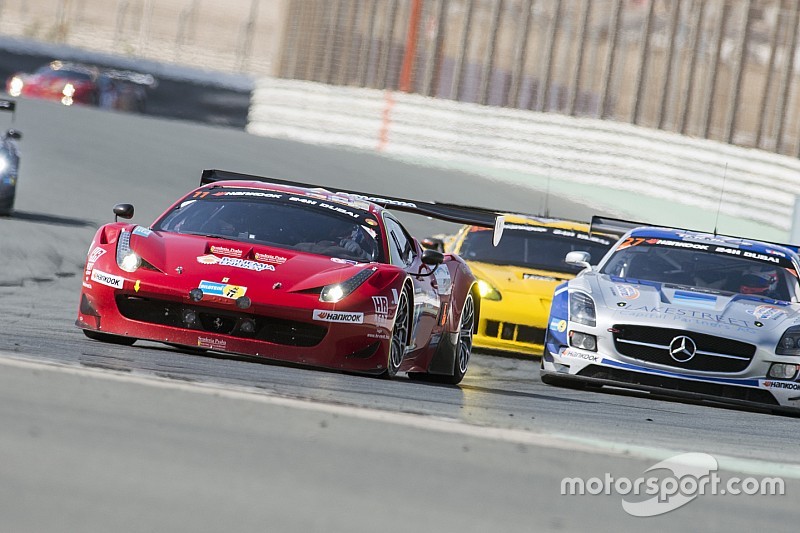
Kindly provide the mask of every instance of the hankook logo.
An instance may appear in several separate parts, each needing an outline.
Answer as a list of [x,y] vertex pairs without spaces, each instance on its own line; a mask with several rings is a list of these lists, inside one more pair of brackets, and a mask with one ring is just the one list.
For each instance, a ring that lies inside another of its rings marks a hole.
[[697,350],[695,342],[690,338],[686,336],[676,336],[671,342],[669,346],[669,353],[672,359],[678,362],[683,363],[690,361],[695,355]]

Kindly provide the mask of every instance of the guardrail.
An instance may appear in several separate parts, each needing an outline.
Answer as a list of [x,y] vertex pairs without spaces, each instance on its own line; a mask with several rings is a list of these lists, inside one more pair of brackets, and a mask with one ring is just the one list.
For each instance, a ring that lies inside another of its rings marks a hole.
[[553,180],[595,185],[647,195],[703,209],[717,209],[724,180],[721,213],[754,221],[782,230],[790,230],[795,199],[800,192],[800,161],[787,156],[615,122],[444,100],[419,95],[272,78],[258,79],[252,96],[247,131],[259,135],[289,138],[306,142],[339,145],[400,155],[455,161],[540,175],[547,173]]

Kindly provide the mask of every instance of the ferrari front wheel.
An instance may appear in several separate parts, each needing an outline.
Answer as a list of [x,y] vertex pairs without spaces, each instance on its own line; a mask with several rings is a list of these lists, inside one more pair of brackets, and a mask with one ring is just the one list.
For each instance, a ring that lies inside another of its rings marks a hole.
[[89,339],[100,341],[102,342],[128,346],[132,345],[137,341],[133,338],[99,332],[92,330],[88,330],[84,329],[83,332]]
[[410,311],[407,293],[404,289],[401,293],[398,301],[395,319],[392,334],[386,370],[383,374],[384,377],[391,378],[397,374],[403,359],[408,342],[409,321]]

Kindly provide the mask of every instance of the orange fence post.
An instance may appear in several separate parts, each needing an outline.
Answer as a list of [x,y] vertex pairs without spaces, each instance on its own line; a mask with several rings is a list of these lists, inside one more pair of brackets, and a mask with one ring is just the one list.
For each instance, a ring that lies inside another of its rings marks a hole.
[[406,42],[405,51],[399,83],[399,90],[405,92],[410,92],[413,77],[413,68],[415,60],[419,21],[421,14],[423,0],[413,0],[409,21]]

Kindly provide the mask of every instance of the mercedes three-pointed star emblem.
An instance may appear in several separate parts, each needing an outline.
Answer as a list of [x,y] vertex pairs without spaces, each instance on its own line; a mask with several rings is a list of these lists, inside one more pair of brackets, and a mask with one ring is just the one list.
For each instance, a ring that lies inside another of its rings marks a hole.
[[671,342],[669,346],[669,353],[672,359],[678,362],[683,363],[690,361],[696,354],[697,350],[695,342],[690,338],[686,336],[676,336]]

